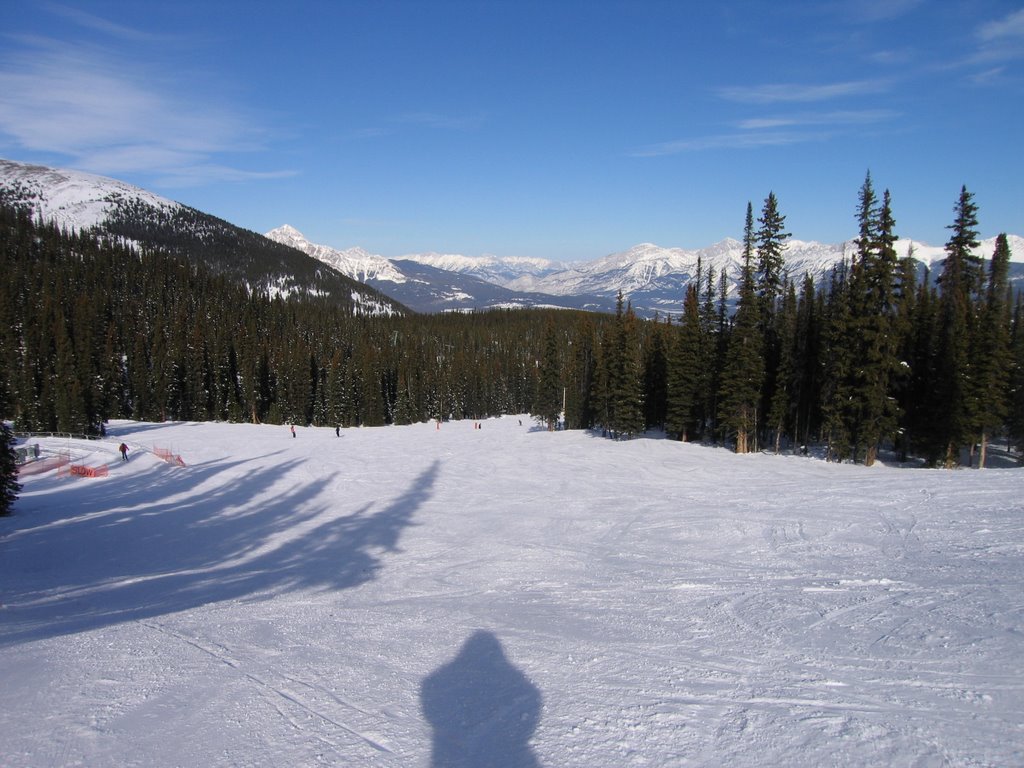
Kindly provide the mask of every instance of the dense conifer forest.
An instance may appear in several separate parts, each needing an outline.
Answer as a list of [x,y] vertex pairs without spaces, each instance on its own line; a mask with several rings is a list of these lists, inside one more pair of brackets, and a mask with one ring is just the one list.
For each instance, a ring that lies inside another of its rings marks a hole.
[[0,207],[0,249],[4,278],[0,291],[0,411],[21,431],[97,433],[106,419],[243,421],[337,426],[376,425],[530,412],[553,429],[563,414],[566,428],[595,428],[619,438],[662,427],[674,438],[724,443],[739,451],[796,449],[813,443],[826,446],[828,458],[873,463],[882,447],[925,459],[930,465],[980,464],[992,438],[1022,442],[1024,430],[1024,308],[1007,287],[1009,248],[1003,235],[987,264],[971,253],[977,246],[977,208],[965,187],[958,198],[938,290],[911,260],[895,257],[895,224],[889,192],[877,197],[869,175],[858,195],[857,252],[821,286],[806,277],[796,285],[785,272],[786,219],[771,193],[757,218],[748,203],[744,231],[744,264],[734,313],[725,299],[726,276],[702,269],[681,300],[680,320],[639,320],[621,296],[614,316],[557,310],[524,310],[440,315],[366,316],[316,296],[276,298],[204,267],[204,256],[156,246],[132,249],[96,232],[70,233],[34,221],[18,207]]

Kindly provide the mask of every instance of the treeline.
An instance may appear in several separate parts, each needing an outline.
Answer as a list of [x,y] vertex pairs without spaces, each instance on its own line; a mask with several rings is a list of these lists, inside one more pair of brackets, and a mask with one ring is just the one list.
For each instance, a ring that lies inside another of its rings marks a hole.
[[1024,310],[1008,289],[1009,247],[1001,236],[987,268],[973,253],[978,246],[976,205],[965,188],[958,199],[938,289],[911,258],[897,259],[895,225],[889,193],[877,198],[869,175],[859,193],[857,251],[820,286],[807,276],[796,284],[785,272],[786,220],[771,194],[756,221],[748,203],[744,231],[744,261],[734,313],[726,275],[702,269],[684,297],[679,322],[639,320],[621,296],[615,316],[556,310],[503,311],[425,316],[360,316],[323,298],[272,298],[165,249],[129,249],[93,233],[70,234],[36,222],[16,208],[0,208],[0,250],[5,278],[0,290],[0,412],[26,431],[96,432],[108,418],[215,420],[355,426],[530,412],[553,427],[561,417],[568,428],[600,428],[612,436],[629,436],[655,426],[680,439],[724,443],[741,452],[824,443],[831,459],[873,462],[884,446],[949,467],[959,462],[964,448],[978,465],[993,435],[1024,440]]
[[4,278],[0,291],[0,415],[14,419],[18,430],[96,433],[107,419],[174,420],[214,420],[354,426],[529,412],[535,395],[541,337],[545,322],[571,323],[569,312],[494,312],[466,315],[367,318],[326,300],[273,298],[163,251],[130,249],[89,233],[69,233],[33,222],[26,212],[0,207],[0,253]]
[[[735,314],[727,313],[725,276],[702,270],[685,295],[681,321],[641,324],[620,304],[616,318],[599,339],[577,339],[565,364],[567,386],[577,397],[567,407],[568,426],[602,425],[618,434],[630,434],[646,426],[661,426],[681,440],[699,439],[732,445],[737,452],[825,444],[829,459],[874,462],[883,447],[924,458],[929,465],[955,466],[963,460],[982,467],[989,441],[995,434],[1024,442],[1024,307],[1008,286],[1010,252],[1005,234],[1000,236],[987,268],[978,256],[977,207],[966,187],[960,192],[937,290],[926,272],[920,279],[913,257],[897,258],[895,223],[889,191],[877,198],[869,173],[858,195],[856,252],[819,287],[808,275],[797,284],[786,275],[784,253],[789,234],[774,194],[769,195],[756,222],[748,203],[744,231],[744,259]],[[541,411],[548,419],[558,410],[549,399]]]

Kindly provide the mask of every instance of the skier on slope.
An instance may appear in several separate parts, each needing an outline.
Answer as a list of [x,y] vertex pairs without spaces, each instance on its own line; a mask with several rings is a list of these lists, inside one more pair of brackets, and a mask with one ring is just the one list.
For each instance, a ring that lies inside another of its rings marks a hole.
[[122,461],[127,462],[128,460],[127,456],[128,450],[128,446],[123,442],[119,445],[119,450],[122,456]]

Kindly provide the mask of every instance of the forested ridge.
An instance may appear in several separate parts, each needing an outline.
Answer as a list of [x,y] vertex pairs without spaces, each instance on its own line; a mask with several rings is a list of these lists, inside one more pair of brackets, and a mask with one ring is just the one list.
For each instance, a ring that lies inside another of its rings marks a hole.
[[[298,297],[325,297],[342,307],[371,314],[401,314],[407,311],[405,307],[366,284],[358,282],[300,251],[196,209],[169,201],[160,202],[116,190],[102,190],[104,216],[92,228],[96,234],[116,242],[136,243],[177,256],[241,284],[264,287],[276,294]],[[0,204],[7,204],[39,214],[47,193],[16,177],[0,182]],[[6,165],[18,165],[0,160],[0,170]]]
[[748,203],[744,236],[745,262],[734,314],[725,300],[725,276],[703,269],[681,300],[681,320],[639,320],[622,297],[615,316],[558,310],[520,310],[437,315],[367,316],[315,296],[275,297],[207,269],[204,256],[156,247],[130,248],[96,232],[70,233],[33,221],[23,208],[0,207],[0,250],[5,278],[0,290],[0,412],[24,431],[97,432],[106,419],[217,420],[356,426],[530,412],[553,427],[563,410],[567,428],[599,428],[611,436],[629,436],[655,426],[680,439],[713,441],[746,451],[824,443],[831,459],[873,462],[883,446],[945,466],[957,465],[966,446],[976,464],[992,436],[1024,437],[1024,309],[1007,288],[1009,249],[1002,235],[987,266],[975,256],[977,209],[965,187],[958,198],[939,289],[918,275],[914,261],[895,257],[895,224],[889,192],[877,198],[869,176],[858,194],[858,251],[821,286],[808,277],[796,285],[785,272],[785,218],[771,193],[756,220]]

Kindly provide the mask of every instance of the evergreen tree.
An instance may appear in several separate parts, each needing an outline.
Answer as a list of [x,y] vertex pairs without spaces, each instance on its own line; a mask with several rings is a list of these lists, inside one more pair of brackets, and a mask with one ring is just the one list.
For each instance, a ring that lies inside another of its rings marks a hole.
[[977,232],[977,208],[970,193],[963,187],[955,209],[956,219],[949,227],[952,233],[946,245],[947,256],[940,280],[940,289],[936,367],[936,378],[930,415],[936,427],[929,455],[949,468],[959,463],[960,447],[972,439],[974,422],[969,351],[975,329],[975,296],[979,285],[980,261],[972,252],[979,244]]
[[14,447],[14,436],[4,419],[9,411],[9,404],[6,381],[0,380],[0,516],[11,514],[13,503],[17,498],[21,488],[17,480],[18,474],[17,459]]
[[656,316],[653,321],[646,324],[648,332],[643,355],[643,398],[645,426],[649,428],[664,428],[667,420],[668,386],[668,354],[666,336],[670,334],[671,328],[667,320],[662,323]]
[[744,235],[744,258],[738,306],[733,322],[723,367],[719,400],[719,422],[728,435],[734,437],[736,453],[745,453],[756,450],[756,431],[758,424],[758,412],[764,378],[763,335],[760,325],[761,317],[761,303],[756,293],[752,260],[754,247],[752,207],[748,202]]
[[689,440],[694,431],[696,410],[698,401],[701,364],[701,330],[696,286],[690,284],[687,289],[682,318],[676,333],[668,372],[666,432],[682,441]]
[[1012,440],[1015,444],[1020,454],[1020,460],[1024,464],[1024,297],[1018,294],[1018,298],[1015,306],[1013,328],[1011,340],[1011,368],[1009,376],[1010,381],[1008,409],[1008,429]]
[[776,316],[774,337],[777,341],[779,351],[775,378],[776,382],[768,414],[768,425],[774,433],[774,447],[776,455],[780,452],[783,435],[790,433],[796,408],[794,400],[794,380],[796,373],[797,298],[793,284],[788,282],[780,310]]
[[940,451],[936,447],[942,443],[941,424],[933,418],[936,396],[938,353],[939,299],[926,271],[924,278],[919,285],[910,324],[907,360],[909,375],[903,398],[905,413],[903,420],[905,432],[905,444],[907,452],[912,451],[924,456],[929,464],[934,464]]
[[774,314],[777,302],[782,293],[785,265],[784,253],[790,233],[784,231],[785,217],[779,212],[777,199],[771,191],[764,202],[761,215],[758,220],[759,227],[755,234],[757,257],[756,275],[758,290],[767,318]]
[[534,417],[546,424],[548,431],[555,429],[562,410],[563,396],[563,385],[561,379],[562,368],[556,331],[553,321],[549,320],[544,330],[543,355],[540,361],[540,370],[539,383],[535,406],[531,411]]
[[717,293],[718,303],[715,320],[714,345],[711,353],[713,357],[713,375],[711,387],[713,391],[710,396],[711,409],[707,416],[712,432],[711,436],[717,442],[722,436],[719,421],[722,380],[730,332],[730,322],[728,302],[728,277],[727,272],[724,268],[719,276],[719,284]]
[[896,380],[900,374],[899,345],[900,339],[896,329],[897,302],[895,288],[897,260],[890,193],[886,190],[880,207],[875,211],[864,211],[874,221],[868,228],[871,238],[862,254],[862,280],[858,287],[862,293],[859,297],[860,308],[854,325],[857,329],[858,359],[855,365],[855,396],[857,403],[855,422],[850,428],[857,444],[863,448],[865,465],[874,464],[881,442],[895,435],[898,419],[895,396]]
[[18,482],[17,459],[14,448],[14,437],[12,432],[5,422],[0,421],[0,516],[9,515],[21,489]]
[[819,365],[820,312],[813,278],[808,273],[804,278],[797,304],[793,359],[793,387],[792,400],[795,408],[793,430],[794,438],[800,445],[806,445],[820,422],[820,409],[819,394],[821,387]]
[[620,291],[618,298],[616,315],[612,324],[605,326],[599,334],[595,346],[595,374],[593,378],[590,398],[593,403],[596,424],[600,424],[605,431],[611,429],[614,414],[612,392],[614,345],[614,329],[621,321],[624,306],[624,302]]
[[567,377],[566,427],[570,429],[590,429],[596,422],[596,414],[593,394],[597,374],[596,331],[593,317],[586,315],[580,318],[573,330],[572,351]]
[[83,382],[79,377],[73,343],[61,312],[58,307],[53,325],[53,336],[55,347],[54,365],[51,376],[51,390],[55,396],[56,430],[80,435],[86,432],[88,421],[83,393]]
[[856,252],[840,291],[832,303],[830,342],[837,349],[830,351],[831,375],[843,377],[830,383],[830,399],[825,410],[832,447],[840,456],[849,451],[851,460],[857,461],[862,455],[867,466],[874,463],[882,440],[896,431],[895,404],[891,390],[897,364],[897,338],[893,331],[895,308],[894,283],[896,259],[890,197],[887,190],[880,204],[875,193],[869,171],[858,195]]
[[854,421],[851,410],[855,404],[852,381],[852,372],[854,368],[854,351],[849,344],[852,334],[853,312],[851,306],[851,292],[848,268],[844,260],[832,273],[823,315],[822,345],[823,351],[821,362],[822,369],[821,410],[822,429],[829,460],[841,461],[852,450],[853,442],[850,426]]
[[908,248],[908,255],[898,261],[895,298],[896,302],[896,313],[892,327],[896,340],[899,373],[895,380],[894,393],[896,400],[897,422],[897,446],[901,461],[906,461],[909,456],[910,438],[908,412],[917,407],[918,402],[909,398],[910,385],[913,378],[915,351],[913,343],[913,334],[915,318],[917,314],[917,265],[913,257],[913,247]]
[[721,361],[719,338],[720,331],[716,305],[718,293],[714,268],[709,268],[705,280],[703,297],[700,310],[700,362],[698,387],[699,401],[698,421],[703,438],[709,438],[714,434],[717,409],[717,396],[720,379]]
[[991,262],[985,300],[981,315],[977,342],[972,348],[975,353],[974,365],[977,408],[975,428],[979,436],[980,450],[978,468],[984,468],[989,437],[1005,424],[1008,413],[1009,379],[1012,366],[1010,303],[1008,299],[1008,282],[1010,251],[1006,235],[1001,233],[997,238],[995,249]]
[[[776,317],[786,281],[784,251],[789,233],[784,231],[785,217],[779,212],[777,199],[772,191],[765,200],[761,215],[758,220],[759,227],[755,235],[757,255],[757,290],[760,300],[760,326],[763,334],[762,353],[764,368],[760,413],[767,414],[771,411],[778,383],[781,349],[776,326]],[[767,428],[773,425],[765,423],[762,427]]]
[[[348,390],[346,386],[345,365],[343,353],[341,349],[334,349],[332,355],[328,372],[328,415],[329,423],[338,426],[348,426],[347,411]],[[400,374],[399,395],[402,406],[399,410],[396,404],[395,423],[410,424],[415,420],[415,413],[411,406],[410,386],[405,371]]]
[[612,429],[616,434],[629,438],[643,431],[644,426],[638,320],[629,303],[624,314],[620,312],[614,327],[611,390],[613,416]]

